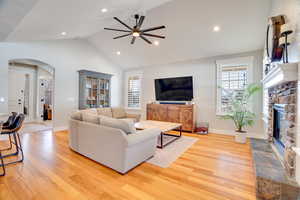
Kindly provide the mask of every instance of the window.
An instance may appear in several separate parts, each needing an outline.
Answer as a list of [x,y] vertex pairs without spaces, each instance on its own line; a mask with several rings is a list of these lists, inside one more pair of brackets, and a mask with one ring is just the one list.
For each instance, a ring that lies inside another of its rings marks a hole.
[[234,93],[239,96],[243,96],[243,90],[247,87],[248,83],[252,82],[252,75],[251,71],[253,62],[251,57],[247,58],[240,58],[227,60],[217,61],[217,70],[218,68],[217,81],[218,86],[217,95],[217,115],[223,115],[227,113],[231,110],[231,106],[229,101],[231,97]]
[[126,98],[127,100],[126,105],[127,103],[127,108],[139,109],[141,106],[141,75],[137,73],[131,73],[128,73],[126,77],[127,83],[126,82],[127,89]]
[[247,66],[241,66],[239,67],[225,67],[223,68],[221,73],[222,73],[221,87],[224,89],[222,89],[221,98],[221,111],[222,113],[226,113],[230,111],[231,107],[229,100],[234,91],[238,96],[242,96],[243,95],[242,91],[247,85]]

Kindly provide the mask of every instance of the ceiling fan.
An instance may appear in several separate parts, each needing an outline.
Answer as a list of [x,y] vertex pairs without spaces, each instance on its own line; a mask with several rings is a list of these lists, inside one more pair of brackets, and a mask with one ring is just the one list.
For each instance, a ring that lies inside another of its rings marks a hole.
[[106,30],[122,32],[125,32],[126,34],[115,37],[112,39],[117,39],[129,36],[132,36],[131,44],[134,44],[137,37],[139,37],[149,44],[153,44],[152,43],[147,37],[153,37],[163,39],[165,39],[165,36],[158,35],[147,33],[151,31],[167,28],[165,26],[161,26],[144,29],[141,29],[143,23],[145,18],[145,16],[141,16],[137,14],[133,16],[134,17],[136,21],[136,25],[132,27],[129,26],[120,20],[119,18],[115,17],[113,18],[116,20],[127,28],[127,30],[116,29],[112,28],[103,28]]

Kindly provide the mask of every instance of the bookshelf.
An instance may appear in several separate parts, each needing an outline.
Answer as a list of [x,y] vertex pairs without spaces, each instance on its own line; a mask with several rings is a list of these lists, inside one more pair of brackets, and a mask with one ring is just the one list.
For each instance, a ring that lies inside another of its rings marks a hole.
[[95,108],[104,107],[110,107],[110,96],[111,76],[113,75],[96,72],[84,70],[80,70],[79,73],[79,109]]

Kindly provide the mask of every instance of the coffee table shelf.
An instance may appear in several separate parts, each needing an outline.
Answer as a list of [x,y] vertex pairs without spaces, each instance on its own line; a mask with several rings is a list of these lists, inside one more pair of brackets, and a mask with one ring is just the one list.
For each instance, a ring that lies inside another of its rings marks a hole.
[[[169,144],[170,144],[178,139],[182,136],[182,124],[178,123],[165,122],[150,120],[144,120],[146,121],[141,121],[135,124],[135,128],[138,130],[141,130],[153,128],[157,128],[161,130],[161,133],[159,137],[158,138],[158,142],[157,147],[159,148],[163,148]],[[178,130],[179,128],[180,133],[178,134],[180,135],[171,133],[168,131],[177,130]]]

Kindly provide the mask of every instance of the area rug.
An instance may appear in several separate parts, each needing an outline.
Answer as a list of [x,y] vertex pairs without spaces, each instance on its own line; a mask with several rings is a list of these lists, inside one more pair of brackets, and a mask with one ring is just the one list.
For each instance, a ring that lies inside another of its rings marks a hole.
[[196,142],[199,140],[196,138],[186,136],[182,136],[181,138],[168,145],[162,149],[157,148],[156,152],[154,156],[148,160],[146,162],[156,165],[163,168],[167,168],[168,167],[175,161],[189,148]]
[[43,123],[37,123],[31,122],[33,123],[25,123],[20,131],[20,133],[36,133],[49,130],[52,130],[53,128],[51,124]]

